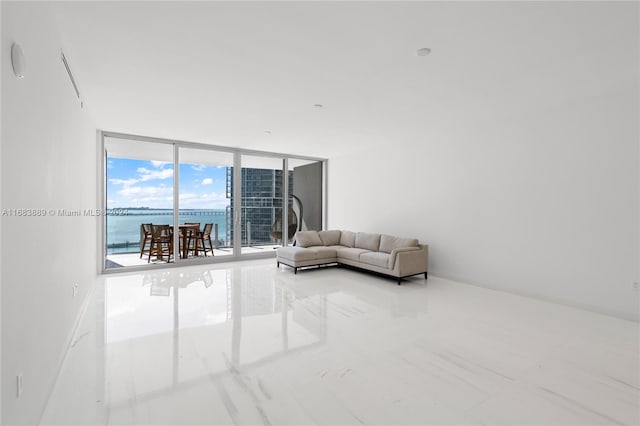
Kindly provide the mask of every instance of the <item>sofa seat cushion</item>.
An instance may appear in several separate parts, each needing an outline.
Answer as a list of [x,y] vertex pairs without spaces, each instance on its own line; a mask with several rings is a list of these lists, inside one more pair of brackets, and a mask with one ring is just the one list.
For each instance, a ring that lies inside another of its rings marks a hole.
[[355,239],[355,247],[358,248],[374,251],[378,251],[380,244],[380,234],[374,234],[370,233],[358,232]]
[[356,261],[360,261],[360,255],[364,253],[370,252],[369,250],[358,248],[350,248],[344,247],[337,250],[337,257],[351,260]]
[[289,247],[279,247],[277,250],[277,257],[283,259],[293,261],[298,261],[323,260],[336,258],[337,251],[336,249],[322,246],[315,246],[306,248],[295,246]]
[[277,249],[277,257],[293,261],[306,261],[313,260],[317,259],[318,253],[314,250],[309,249],[295,246],[296,247],[281,247]]
[[316,254],[316,258],[319,259],[335,258],[337,254],[337,250],[334,248],[322,246],[315,246],[305,249],[307,250],[311,250],[315,252]]
[[390,255],[386,253],[378,252],[368,252],[360,254],[360,262],[376,266],[383,268],[388,268],[389,264]]

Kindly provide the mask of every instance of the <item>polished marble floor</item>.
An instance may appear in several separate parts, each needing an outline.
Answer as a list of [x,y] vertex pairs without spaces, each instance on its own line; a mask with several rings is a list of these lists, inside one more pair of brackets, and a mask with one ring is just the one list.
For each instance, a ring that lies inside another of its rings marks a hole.
[[43,424],[77,425],[234,424],[269,425],[356,425],[361,424],[410,425],[513,424],[544,425],[638,425],[640,421],[640,375],[639,324],[563,306],[432,277],[427,280],[414,276],[398,287],[393,280],[339,268],[300,271],[297,275],[283,265],[279,270],[271,259],[107,276],[96,285],[43,416]]

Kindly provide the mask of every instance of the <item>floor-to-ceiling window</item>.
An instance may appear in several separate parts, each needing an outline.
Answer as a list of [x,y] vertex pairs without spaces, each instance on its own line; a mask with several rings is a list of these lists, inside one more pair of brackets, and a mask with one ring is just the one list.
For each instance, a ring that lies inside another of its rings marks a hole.
[[103,132],[101,138],[104,150],[103,164],[103,209],[106,213],[101,228],[101,254],[105,270],[210,262],[238,257],[253,257],[274,256],[276,247],[292,243],[298,230],[322,229],[324,219],[323,188],[325,160],[305,158],[184,142]]
[[241,154],[241,175],[240,206],[241,210],[240,225],[240,242],[242,253],[253,253],[272,250],[282,242],[275,233],[282,230],[283,211],[283,199],[286,193],[282,158]]
[[[232,217],[232,205],[233,199],[228,190],[232,181],[234,156],[233,152],[228,152],[180,147],[178,152],[179,162],[179,221],[182,227],[181,239],[187,238],[187,247],[181,247],[182,258],[188,258],[192,256],[231,256],[234,252],[232,236],[233,232],[233,222],[228,219]],[[193,228],[188,227],[187,224],[192,224]],[[184,245],[183,241],[178,243]]]
[[105,237],[104,241],[105,255],[105,269],[171,261],[171,256],[169,243],[163,243],[152,257],[150,253],[151,238],[149,224],[173,227],[174,219],[174,178],[173,147],[168,144],[108,137],[104,140],[105,164],[105,207],[106,213],[104,217]]

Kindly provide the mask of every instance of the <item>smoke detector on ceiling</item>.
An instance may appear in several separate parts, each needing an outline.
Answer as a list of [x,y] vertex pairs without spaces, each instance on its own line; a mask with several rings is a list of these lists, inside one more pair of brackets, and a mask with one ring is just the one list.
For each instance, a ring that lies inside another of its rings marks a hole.
[[13,43],[11,49],[11,58],[13,70],[16,77],[20,79],[24,77],[26,69],[26,64],[24,56],[23,51],[20,45],[16,43]]

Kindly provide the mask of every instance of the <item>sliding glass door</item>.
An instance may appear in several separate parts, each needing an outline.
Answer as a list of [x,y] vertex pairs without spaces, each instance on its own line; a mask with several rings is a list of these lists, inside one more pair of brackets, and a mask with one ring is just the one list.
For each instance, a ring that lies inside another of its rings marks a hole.
[[240,225],[242,253],[258,253],[272,250],[280,246],[293,244],[296,232],[303,230],[323,230],[323,161],[267,156],[261,156],[242,154],[241,159],[241,212]]
[[102,132],[104,152],[103,163],[103,209],[106,213],[102,222],[101,249],[104,271],[125,267],[138,268],[154,265],[207,263],[240,257],[274,257],[276,247],[292,244],[298,230],[321,230],[323,225],[323,160],[306,159],[184,142]]
[[282,243],[283,197],[288,193],[284,189],[285,179],[283,166],[284,162],[282,158],[266,156],[247,155],[243,154],[241,158],[241,175],[240,204],[241,211],[240,222],[240,245],[242,254],[272,252]]
[[214,150],[180,147],[178,152],[179,164],[179,240],[181,255],[181,259],[187,259],[213,256],[233,256],[234,252],[233,241],[233,231],[231,186],[233,175],[234,153]]
[[151,245],[152,233],[151,224],[158,225],[172,226],[174,222],[174,184],[173,147],[167,144],[116,138],[105,138],[105,203],[104,229],[105,269],[120,268],[126,266],[138,266],[162,262],[172,262],[173,256],[169,242],[165,240],[160,244]]

